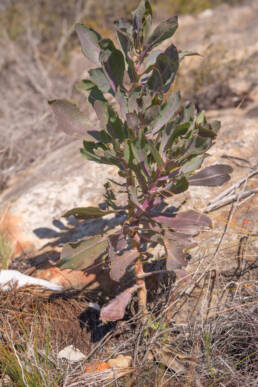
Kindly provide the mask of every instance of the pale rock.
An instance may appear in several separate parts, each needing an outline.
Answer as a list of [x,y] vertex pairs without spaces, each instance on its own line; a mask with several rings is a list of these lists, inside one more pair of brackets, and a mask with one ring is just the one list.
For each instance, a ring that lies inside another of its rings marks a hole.
[[70,362],[78,362],[83,360],[87,358],[86,357],[80,350],[76,349],[73,345],[69,345],[60,351],[57,356],[59,360],[60,359],[65,359],[69,361]]

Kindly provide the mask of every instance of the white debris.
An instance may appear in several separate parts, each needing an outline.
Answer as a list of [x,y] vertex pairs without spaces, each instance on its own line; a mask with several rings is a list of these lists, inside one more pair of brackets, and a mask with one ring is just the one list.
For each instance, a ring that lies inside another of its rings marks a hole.
[[60,359],[65,359],[72,362],[75,362],[84,360],[86,357],[86,356],[72,345],[69,345],[59,352],[57,356]]
[[16,284],[17,288],[19,288],[26,285],[38,285],[53,291],[59,291],[63,289],[63,287],[42,279],[35,278],[27,275],[23,274],[16,270],[0,270],[0,289],[4,291],[8,291],[9,290]]
[[207,9],[205,10],[198,15],[200,19],[201,18],[202,19],[211,17],[214,13],[215,12],[211,9]]

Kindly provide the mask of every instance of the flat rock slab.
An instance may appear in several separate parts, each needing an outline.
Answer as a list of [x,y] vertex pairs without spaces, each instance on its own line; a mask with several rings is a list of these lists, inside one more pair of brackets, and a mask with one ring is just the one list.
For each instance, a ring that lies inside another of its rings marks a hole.
[[59,236],[67,230],[66,221],[60,220],[65,212],[73,207],[82,206],[96,206],[103,201],[103,183],[109,178],[116,178],[117,174],[117,169],[110,166],[105,166],[88,161],[80,153],[81,141],[74,141],[50,154],[46,159],[42,160],[36,165],[15,178],[11,184],[10,188],[3,192],[0,197],[1,227],[1,231],[6,231],[11,239],[14,243],[14,255],[25,249],[38,249],[45,245],[48,241]]

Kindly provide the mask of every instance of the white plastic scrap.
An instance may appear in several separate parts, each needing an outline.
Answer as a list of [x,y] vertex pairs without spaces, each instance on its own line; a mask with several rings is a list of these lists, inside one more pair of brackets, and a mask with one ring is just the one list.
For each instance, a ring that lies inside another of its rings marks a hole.
[[16,283],[17,288],[19,288],[26,285],[38,285],[50,290],[57,291],[59,291],[63,289],[63,287],[42,279],[36,278],[23,274],[16,270],[6,270],[2,269],[4,270],[0,270],[0,290],[6,291],[10,290]]

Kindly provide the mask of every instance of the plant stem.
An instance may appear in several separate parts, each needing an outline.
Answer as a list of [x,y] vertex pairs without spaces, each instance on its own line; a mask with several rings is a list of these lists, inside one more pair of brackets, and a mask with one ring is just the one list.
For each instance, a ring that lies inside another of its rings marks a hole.
[[136,271],[137,285],[139,286],[138,291],[138,300],[139,312],[143,313],[144,315],[147,314],[147,291],[145,281],[144,279],[140,278],[140,276],[144,274],[141,258],[139,256],[139,258],[136,262]]

